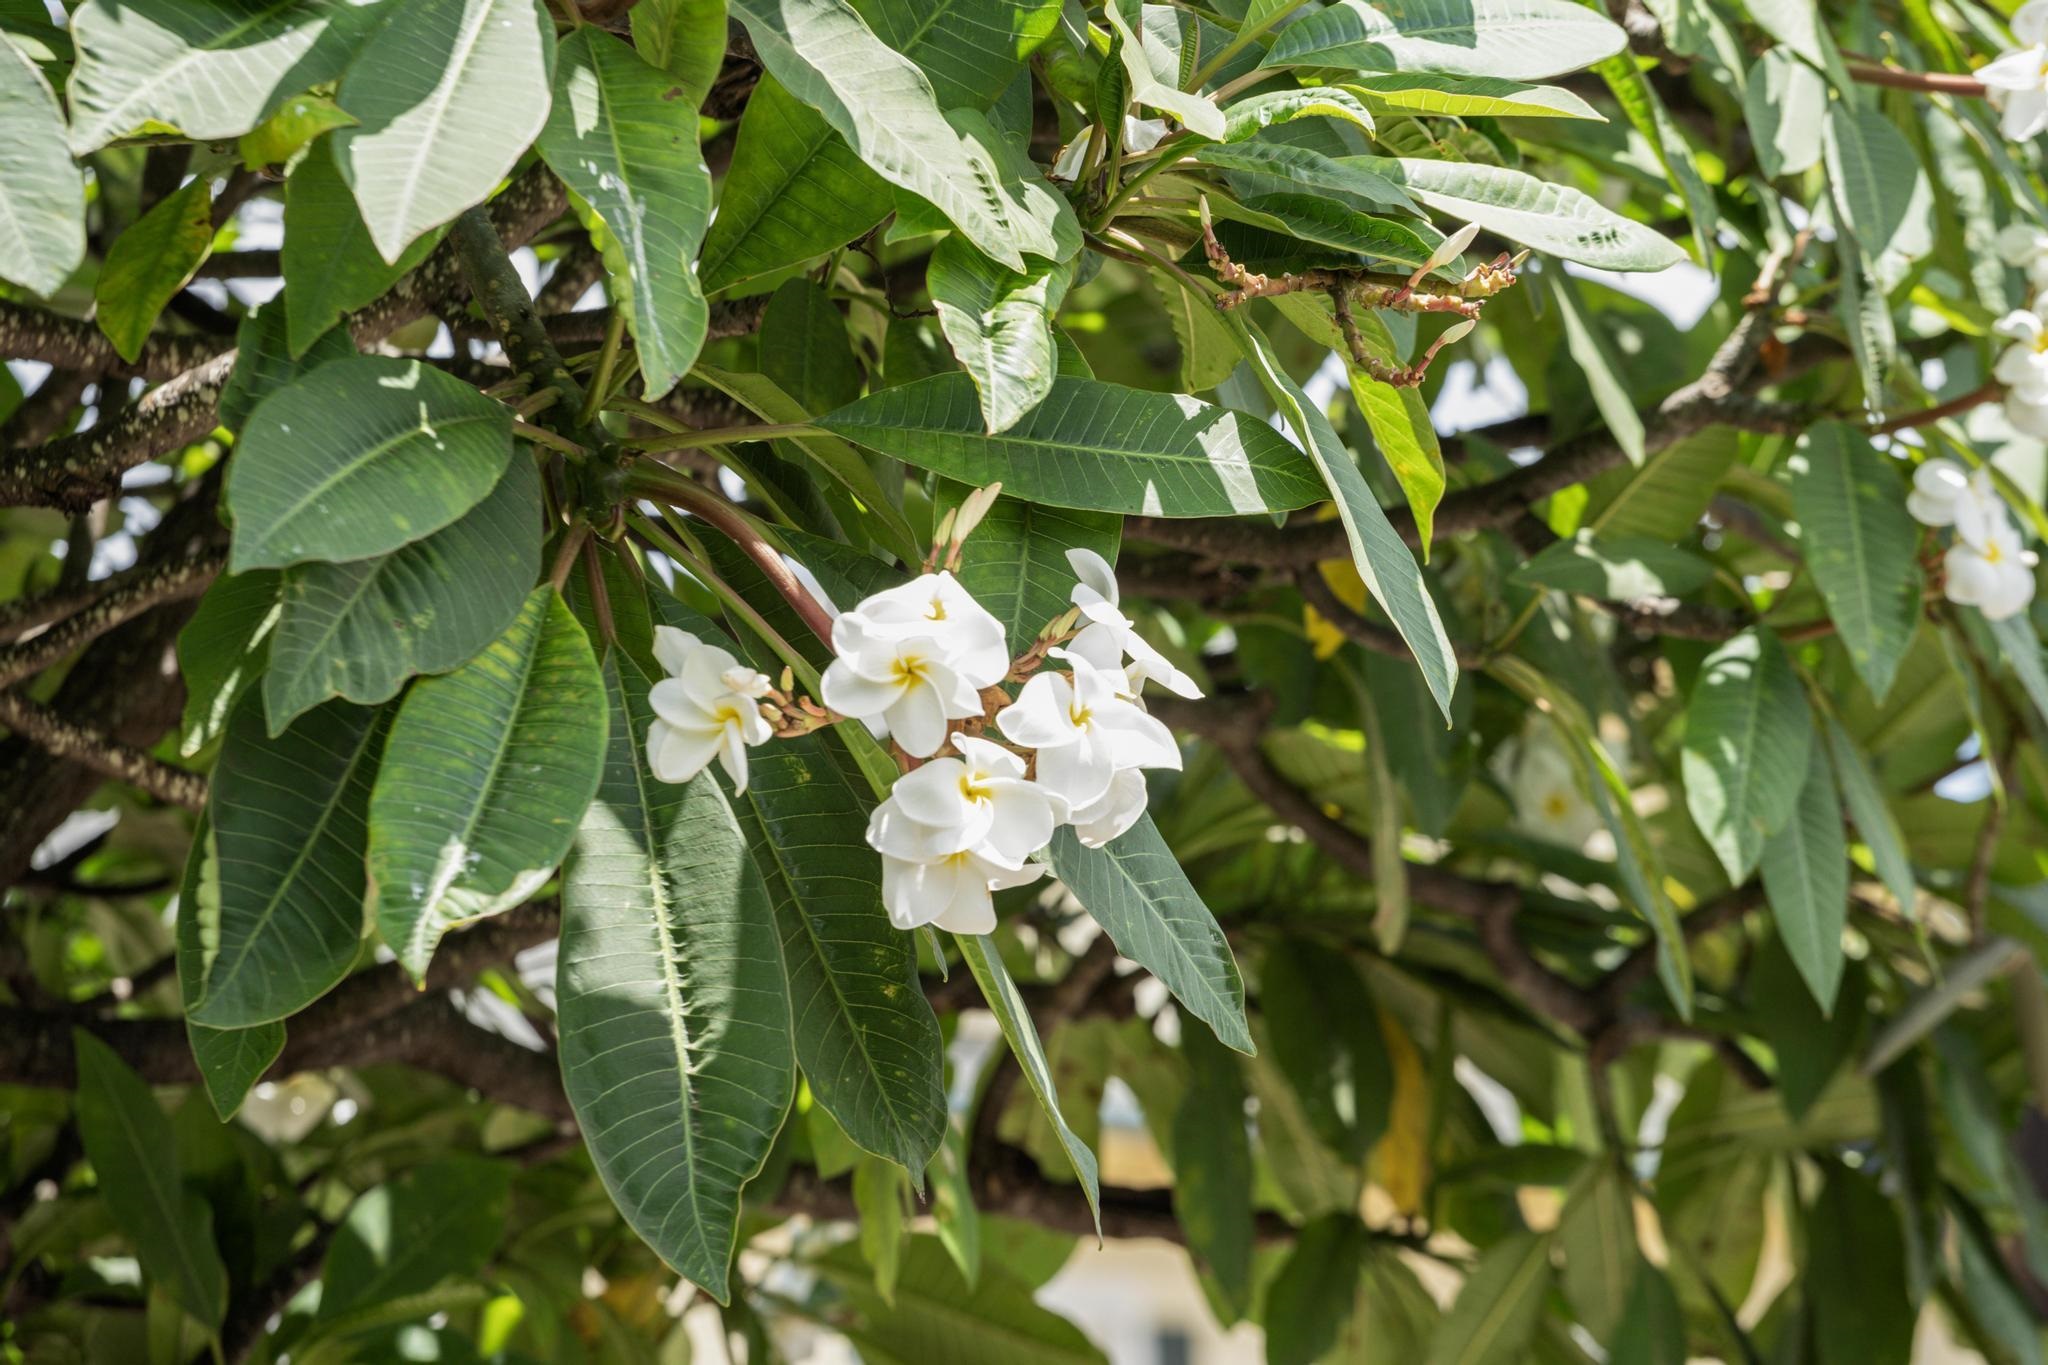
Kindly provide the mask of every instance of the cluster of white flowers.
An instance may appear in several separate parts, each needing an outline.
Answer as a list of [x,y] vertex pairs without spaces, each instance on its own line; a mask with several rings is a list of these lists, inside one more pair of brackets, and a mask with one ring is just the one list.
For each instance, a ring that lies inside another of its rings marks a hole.
[[2048,128],[2048,0],[2029,0],[2012,16],[2011,25],[2018,46],[1973,73],[1987,88],[1987,97],[2001,113],[2001,134],[2015,142],[2033,137]]
[[1523,834],[1578,851],[1604,822],[1583,790],[1575,763],[1547,724],[1538,720],[1519,736],[1499,746],[1491,766],[1506,786],[1514,808],[1513,826]]
[[[905,930],[928,924],[961,933],[985,933],[995,926],[992,891],[1030,882],[1045,870],[1033,861],[1060,825],[1071,825],[1083,844],[1097,848],[1127,831],[1147,808],[1144,768],[1180,768],[1181,755],[1168,727],[1145,711],[1139,694],[1148,680],[1190,699],[1201,695],[1196,683],[1141,636],[1121,609],[1113,569],[1092,550],[1071,550],[1073,611],[1050,625],[1038,644],[1013,666],[1002,625],[946,570],[928,571],[910,583],[872,595],[833,621],[833,660],[821,678],[819,696],[829,714],[785,696],[723,649],[666,626],[657,630],[656,655],[667,676],[652,688],[648,757],[654,776],[665,782],[687,782],[717,758],[742,792],[747,781],[747,749],[776,735],[776,719],[797,712],[804,721],[786,734],[835,719],[858,720],[886,733],[916,766],[899,779],[870,819],[866,840],[882,856],[882,895],[893,924]],[[1027,677],[1013,702],[1002,686],[1014,669]],[[1039,669],[1044,659],[1057,660],[1063,669]]]
[[1952,527],[1956,537],[1944,557],[1946,596],[1953,602],[1978,608],[1990,620],[2006,619],[2024,610],[2035,593],[2035,554],[2024,550],[2017,528],[1987,469],[1968,471],[1953,461],[1937,458],[1924,461],[1915,472],[1907,508],[1916,519],[1929,527]]

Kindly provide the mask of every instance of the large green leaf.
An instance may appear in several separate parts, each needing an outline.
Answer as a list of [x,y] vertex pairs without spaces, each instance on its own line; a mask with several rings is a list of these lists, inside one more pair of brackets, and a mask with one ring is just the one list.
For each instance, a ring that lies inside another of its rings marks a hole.
[[[1350,391],[1378,449],[1395,476],[1417,524],[1425,559],[1433,536],[1433,516],[1445,490],[1445,472],[1441,446],[1426,401],[1416,387],[1390,385],[1353,366],[1350,373]],[[1369,348],[1384,340],[1383,358],[1392,358],[1391,342],[1377,318],[1369,314],[1359,322],[1359,331]]]
[[1102,848],[1085,847],[1069,826],[1055,830],[1049,859],[1054,873],[1111,937],[1120,952],[1156,976],[1185,1008],[1210,1025],[1222,1042],[1243,1053],[1255,1050],[1245,1018],[1243,983],[1226,938],[1149,817],[1141,817],[1136,825]]
[[[275,1021],[234,1029],[215,1029],[186,1018],[186,1033],[210,1104],[224,1123],[236,1113],[249,1091],[276,1060],[286,1041],[285,1025]],[[196,824],[179,891],[175,946],[182,1003],[188,1011],[199,994],[204,966],[200,911],[202,903],[218,907],[217,857],[208,820],[203,812]]]
[[249,419],[230,464],[227,493],[235,517],[232,557],[236,571],[319,560],[350,561],[388,553],[447,526],[484,499],[500,481],[513,457],[512,410],[419,360],[366,356],[325,365],[266,399]]
[[1598,1339],[1605,1342],[1625,1311],[1636,1268],[1641,1260],[1634,1227],[1633,1195],[1629,1180],[1611,1155],[1594,1156],[1568,1191],[1558,1226],[1564,1291],[1577,1320]]
[[321,138],[294,168],[285,184],[284,235],[281,256],[291,355],[301,355],[342,316],[377,299],[436,245],[440,234],[431,232],[414,241],[393,263],[380,255],[338,165],[333,138]]
[[342,175],[351,187],[374,245],[386,261],[396,262],[414,240],[486,198],[517,162],[547,121],[554,50],[553,23],[539,0],[409,0],[392,8],[388,19],[350,65],[337,94],[338,103],[359,122],[331,134]]
[[859,1350],[863,1360],[921,1365],[1102,1365],[1104,1356],[1080,1330],[1034,1300],[1033,1285],[1000,1260],[992,1259],[972,1283],[964,1278],[938,1237],[918,1234],[904,1243],[893,1298],[887,1302],[875,1288],[873,1272],[852,1242],[803,1264],[845,1297],[855,1316],[834,1323]]
[[[1129,104],[1149,107],[1169,117],[1197,136],[1220,141],[1226,134],[1225,119],[1211,99],[1196,91],[1184,91],[1160,78],[1147,54],[1146,40],[1151,30],[1140,22],[1135,30],[1123,12],[1126,6],[1113,0],[1104,7],[1104,19],[1112,34],[1115,55],[1119,58],[1126,76]],[[1133,17],[1142,15],[1142,5],[1129,5]]]
[[1825,1181],[1806,1218],[1807,1255],[1801,1278],[1809,1297],[1816,1365],[1906,1365],[1912,1359],[1917,1313],[1908,1289],[1905,1247],[1897,1212],[1871,1176],[1831,1163],[1825,1168]]
[[204,177],[194,179],[156,204],[111,244],[95,285],[96,317],[100,328],[125,360],[136,361],[164,306],[184,287],[210,252],[213,239],[210,184]]
[[1268,394],[1314,458],[1345,530],[1354,566],[1413,654],[1447,722],[1458,671],[1457,660],[1419,566],[1388,520],[1353,457],[1340,442],[1326,415],[1315,405],[1279,363],[1265,337],[1233,314],[1245,351]]
[[634,47],[648,63],[667,72],[682,86],[678,99],[693,113],[699,109],[722,67],[727,31],[724,0],[641,0],[630,16]]
[[41,70],[4,35],[0,35],[0,277],[45,297],[56,293],[83,259],[85,247],[85,190],[82,175],[64,148],[64,113]]
[[984,253],[1015,270],[1024,269],[1023,254],[1060,258],[1054,227],[1063,214],[1071,225],[1068,207],[1041,179],[1035,186],[1007,181],[986,123],[943,113],[930,81],[914,62],[882,41],[846,0],[732,0],[731,8],[745,24],[765,67],[800,100],[816,109],[881,178],[932,203]]
[[280,616],[278,571],[265,570],[219,578],[206,594],[178,638],[178,658],[186,696],[179,746],[180,756],[193,757],[222,733],[234,704],[264,671],[272,635]]
[[[1246,217],[1258,215],[1299,241],[1318,244],[1395,266],[1421,267],[1429,258],[1434,246],[1404,222],[1360,213],[1324,195],[1272,191],[1246,196],[1241,205]],[[1218,217],[1231,216],[1231,207],[1221,203],[1214,207]]]
[[287,1017],[341,981],[357,958],[364,926],[366,822],[372,777],[387,725],[380,712],[335,701],[308,713],[277,739],[265,734],[261,704],[252,694],[233,713],[213,779],[209,809],[217,867],[204,875],[198,913],[201,946],[196,995],[186,1012],[192,1021],[218,1028],[241,1028]]
[[[826,120],[771,76],[760,83],[743,114],[731,170],[724,182],[718,216],[709,230],[700,262],[700,278],[709,292],[825,252],[865,233],[889,213],[895,200],[886,182],[869,169]],[[1031,0],[990,9],[971,0],[865,0],[857,7],[877,36],[924,71],[942,108],[987,109],[1015,74],[1024,55],[1050,32],[1060,7],[1049,0]]]
[[282,611],[269,645],[270,662],[262,683],[271,730],[280,732],[296,715],[334,695],[368,705],[387,701],[413,674],[442,672],[464,662],[497,637],[518,610],[538,572],[540,559],[539,478],[531,460],[520,454],[488,497],[450,526],[387,555],[337,564],[314,562],[284,570]]
[[1051,391],[1057,367],[1050,324],[1074,275],[1073,264],[1033,261],[1025,272],[1012,271],[986,257],[958,236],[946,238],[933,253],[927,272],[927,285],[943,331],[954,352],[975,383],[988,433],[1000,433],[1015,425]]
[[548,880],[567,851],[601,777],[608,720],[603,680],[585,633],[553,588],[544,586],[532,592],[505,632],[473,659],[449,674],[423,680],[409,692],[393,725],[389,756],[380,769],[370,804],[368,858],[373,923],[408,971],[422,978],[441,935],[458,923],[504,911],[522,902]]
[[349,0],[87,0],[70,19],[78,60],[69,83],[72,151],[82,155],[132,132],[175,130],[199,142],[233,139],[254,127],[285,98],[340,76],[369,27],[383,17],[375,7]]
[[1481,117],[1571,118],[1605,121],[1605,117],[1576,94],[1560,87],[1532,85],[1491,77],[1461,78],[1429,73],[1405,72],[1385,74],[1361,74],[1348,78],[1343,88],[1371,106],[1462,118]]
[[1759,163],[1767,176],[1796,175],[1809,169],[1821,160],[1823,131],[1827,120],[1827,86],[1819,72],[1781,45],[1764,53],[1749,69],[1744,96],[1744,111]]
[[1637,537],[1672,542],[1688,539],[1723,477],[1728,473],[1739,453],[1739,435],[1727,427],[1710,429],[1674,443],[1636,467],[1618,467],[1587,483],[1585,527],[1604,538]]
[[1362,0],[1340,0],[1337,4],[1307,15],[1284,29],[1264,61],[1265,66],[1349,67],[1367,71],[1423,71],[1514,80],[1540,80],[1587,67],[1624,49],[1625,32],[1594,10],[1562,0],[1382,0],[1377,6]]
[[1345,958],[1306,947],[1299,939],[1275,941],[1261,961],[1259,975],[1261,1008],[1272,1059],[1292,1086],[1305,1117],[1324,1144],[1352,1165],[1361,1162],[1386,1131],[1394,1097],[1395,1076],[1372,996],[1354,965]]
[[[1077,577],[1066,555],[1071,548],[1091,549],[1113,564],[1121,541],[1121,518],[1115,515],[1060,508],[999,495],[965,545],[958,577],[963,586],[1004,625],[1012,658],[1026,650],[1047,625],[1067,611]],[[941,481],[933,496],[940,515],[959,504],[969,489],[952,481]]]
[[1685,260],[1685,252],[1656,231],[1610,210],[1579,190],[1504,167],[1472,163],[1375,157],[1346,157],[1337,160],[1383,175],[1432,209],[1479,225],[1511,240],[1579,264],[1621,271],[1657,271]]
[[239,430],[260,401],[324,364],[358,354],[346,328],[332,326],[314,338],[297,354],[291,348],[287,301],[280,296],[245,318],[236,333],[236,362],[218,403],[221,425]]
[[817,420],[817,425],[872,449],[975,486],[999,481],[1015,496],[1059,507],[1183,517],[1292,509],[1325,496],[1314,470],[1285,439],[1253,417],[1184,397],[1148,392],[1092,380],[1056,377],[1046,400],[1004,434],[987,435],[974,385],[966,374],[947,374],[883,390]]
[[[1875,104],[1847,98],[1830,104],[1824,123],[1823,147],[1826,166],[1840,212],[1864,256],[1876,259],[1895,247],[1906,246],[1913,232],[1925,233],[1925,216],[1931,205],[1929,183],[1909,140]],[[1915,215],[1916,200],[1924,201]]]
[[1197,162],[1257,178],[1247,188],[1275,189],[1283,183],[1304,190],[1353,197],[1369,205],[1412,210],[1414,201],[1393,178],[1360,164],[1361,158],[1333,158],[1308,147],[1278,142],[1254,141],[1204,146],[1194,151]]
[[1327,117],[1345,120],[1369,135],[1376,128],[1372,112],[1355,88],[1332,86],[1309,86],[1258,93],[1234,100],[1225,112],[1225,142],[1241,142],[1256,137],[1262,130],[1306,117]]
[[1631,602],[1645,598],[1682,596],[1703,587],[1713,576],[1713,565],[1697,555],[1654,538],[1639,536],[1606,536],[1584,531],[1545,548],[1514,571],[1513,580],[1610,601]]
[[1074,1132],[1061,1112],[1054,1078],[1029,1008],[1003,962],[994,940],[987,936],[955,935],[955,940],[1028,1084],[1070,1163],[1100,1230],[1100,1186],[1097,1160],[1087,1144]]
[[1756,865],[1766,838],[1782,829],[1794,812],[1807,772],[1813,725],[1801,687],[1775,635],[1754,626],[1719,646],[1703,662],[1687,706],[1681,766],[1688,810],[1732,882],[1740,883]]
[[1189,1065],[1190,1084],[1173,1120],[1174,1209],[1187,1235],[1190,1250],[1216,1282],[1232,1314],[1243,1316],[1252,1300],[1255,1227],[1253,1204],[1253,1166],[1245,1115],[1247,1092],[1237,1059],[1224,1049],[1208,1029],[1192,1021],[1183,1023],[1180,1048]]
[[1570,277],[1562,271],[1545,278],[1563,326],[1568,352],[1585,378],[1596,409],[1630,464],[1641,467],[1645,458],[1645,428],[1634,397],[1623,378],[1621,365],[1606,335],[1590,319]]
[[1923,578],[1917,559],[1918,528],[1905,508],[1897,463],[1876,450],[1864,434],[1839,423],[1827,422],[1810,427],[1800,441],[1800,458],[1793,463],[1794,504],[1801,527],[1801,548],[1853,666],[1877,701],[1884,700],[1918,626]]
[[204,1199],[181,1184],[174,1128],[143,1080],[107,1045],[82,1028],[72,1032],[77,1068],[77,1125],[100,1192],[114,1223],[132,1240],[144,1274],[210,1331],[218,1329],[226,1310],[228,1279],[212,1234],[212,1210]]
[[880,904],[879,861],[865,842],[868,802],[850,781],[823,734],[777,742],[753,753],[747,791],[734,805],[774,909],[789,983],[797,1060],[815,1096],[857,1145],[899,1163],[919,1182],[944,1136],[947,1118],[940,1028],[917,982],[916,939],[892,928]]
[[1450,1309],[1444,1315],[1430,1344],[1426,1365],[1506,1365],[1526,1359],[1523,1352],[1541,1314],[1550,1282],[1549,1238],[1524,1231],[1509,1236],[1489,1247],[1467,1278]]
[[703,341],[708,312],[692,266],[709,217],[712,186],[697,145],[696,107],[674,96],[676,83],[666,72],[647,63],[626,44],[587,23],[561,42],[555,75],[553,104],[537,148],[554,172],[604,220],[607,252],[617,304],[625,309],[649,400],[667,393],[693,363]]
[[1826,736],[1841,797],[1860,837],[1869,849],[1878,879],[1910,915],[1917,901],[1916,883],[1901,829],[1862,751],[1834,716],[1824,717]]
[[1623,53],[1601,62],[1597,68],[1624,114],[1651,149],[1668,182],[1680,195],[1693,229],[1695,258],[1710,261],[1719,213],[1713,194],[1703,179],[1696,155],[1645,72],[1639,68],[1632,54]]
[[319,1307],[322,1319],[429,1290],[448,1276],[476,1274],[503,1235],[510,1204],[511,1165],[470,1155],[454,1154],[428,1161],[358,1196],[344,1216],[328,1252]]
[[615,650],[604,664],[611,727],[604,778],[580,828],[563,876],[563,921],[557,979],[560,1049],[565,1086],[599,1175],[627,1221],[667,1263],[723,1303],[730,1297],[728,1272],[736,1241],[740,1190],[764,1164],[794,1092],[790,1009],[771,899],[717,781],[706,773],[681,786],[657,782],[645,764],[649,682]]
[[1265,1315],[1268,1365],[1313,1365],[1335,1344],[1349,1314],[1357,1307],[1357,1289],[1371,1235],[1353,1211],[1326,1215],[1303,1228],[1268,1288]]

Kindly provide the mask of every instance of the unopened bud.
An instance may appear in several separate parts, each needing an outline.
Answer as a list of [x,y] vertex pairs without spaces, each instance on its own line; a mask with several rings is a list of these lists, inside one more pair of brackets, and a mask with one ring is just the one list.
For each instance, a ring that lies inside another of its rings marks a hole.
[[779,690],[785,693],[792,692],[794,685],[794,676],[792,668],[785,665],[779,677]]
[[1443,241],[1430,256],[1417,274],[1424,275],[1450,263],[1458,258],[1471,244],[1478,234],[1479,227],[1478,223],[1469,223]]
[[1002,485],[999,481],[982,488],[976,489],[965,498],[954,513],[951,539],[955,543],[963,543],[985,517],[1000,493]]
[[953,538],[953,530],[959,508],[948,510],[935,528],[933,536],[933,545],[935,549],[949,543]]

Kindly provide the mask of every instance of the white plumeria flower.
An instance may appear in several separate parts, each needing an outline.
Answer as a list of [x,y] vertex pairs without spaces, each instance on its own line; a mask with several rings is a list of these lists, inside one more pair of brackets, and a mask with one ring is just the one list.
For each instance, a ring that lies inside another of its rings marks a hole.
[[2034,554],[2024,551],[2017,528],[2003,514],[1980,542],[1958,540],[1944,556],[1946,597],[1953,602],[1978,608],[1988,620],[2002,620],[2018,614],[2026,608],[2035,593]]
[[[1152,151],[1170,130],[1164,119],[1140,119],[1126,114],[1123,120],[1123,146],[1127,153],[1140,154]],[[1093,129],[1088,129],[1066,146],[1055,160],[1051,173],[1053,179],[1070,182],[1077,179],[1084,168],[1093,133]]]
[[880,853],[910,861],[929,861],[972,849],[1014,870],[1045,845],[1066,810],[1065,804],[1026,777],[1025,760],[990,740],[955,734],[953,744],[963,757],[938,757],[899,779],[869,822],[868,840]]
[[1131,768],[1117,771],[1107,791],[1093,803],[1072,813],[1070,821],[1081,843],[1092,848],[1104,846],[1131,828],[1146,809],[1149,794],[1141,770]]
[[2048,288],[2048,230],[2035,223],[2013,223],[2002,229],[1996,239],[1996,249],[2004,262],[2025,272],[2030,284],[2037,289]]
[[995,716],[998,729],[1015,744],[1036,750],[1036,781],[1075,810],[1085,809],[1105,794],[1118,770],[1137,767],[1181,768],[1180,753],[1167,726],[1118,693],[1120,678],[1065,650],[1051,652],[1069,663],[1072,676],[1041,672],[1026,683],[1015,701]]
[[2001,352],[1994,366],[1994,376],[2011,388],[2025,390],[2035,394],[2048,393],[2048,320],[2044,320],[2041,304],[2034,308],[2010,312],[1994,324],[1993,333],[2015,343]]
[[1069,644],[1069,650],[1102,670],[1120,669],[1127,654],[1131,662],[1126,670],[1126,695],[1137,696],[1146,680],[1155,679],[1176,695],[1195,700],[1203,695],[1195,681],[1135,631],[1135,623],[1120,610],[1120,590],[1112,567],[1100,554],[1085,548],[1068,549],[1067,560],[1079,580],[1069,599],[1088,623]]
[[926,574],[908,584],[873,595],[835,620],[831,639],[836,657],[822,676],[820,692],[825,705],[845,716],[864,720],[880,718],[906,752],[922,758],[935,754],[944,743],[949,722],[982,715],[981,690],[1000,681],[1010,667],[1001,624],[972,598],[949,573]]
[[1568,754],[1550,739],[1524,738],[1515,745],[1509,760],[1507,783],[1514,808],[1514,826],[1533,837],[1575,849],[1581,848],[1603,820],[1580,786],[1577,770]]
[[767,742],[774,734],[757,701],[771,689],[769,678],[739,663],[726,649],[705,643],[685,632],[666,626],[656,628],[655,655],[669,676],[653,684],[649,700],[656,715],[647,737],[647,760],[657,780],[674,783],[690,781],[716,756],[739,792],[745,792],[748,778],[746,747]]
[[882,899],[894,927],[909,931],[926,924],[960,934],[990,933],[997,926],[991,892],[1032,882],[1045,872],[1041,865],[1008,868],[973,849],[921,861],[882,855]]
[[2005,507],[1986,468],[1970,471],[1954,461],[1934,457],[1917,466],[1913,476],[1913,488],[1907,499],[1908,512],[1922,524],[1932,527],[1953,527],[1963,540],[1973,543],[1981,542],[1995,526],[2006,521]]
[[2001,113],[2000,131],[2007,139],[2017,141],[2031,138],[2048,126],[2048,0],[2030,0],[2014,14],[2011,24],[2018,46],[1973,73],[1988,89],[1988,98]]

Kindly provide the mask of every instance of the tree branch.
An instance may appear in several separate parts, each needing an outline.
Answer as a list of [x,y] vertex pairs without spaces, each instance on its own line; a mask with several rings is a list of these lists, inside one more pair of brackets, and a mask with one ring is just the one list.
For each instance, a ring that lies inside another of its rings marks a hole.
[[112,780],[127,783],[167,803],[196,811],[204,806],[207,788],[206,777],[165,764],[140,750],[74,722],[12,690],[0,689],[0,725],[57,757],[82,765]]
[[60,623],[26,640],[0,647],[0,689],[10,685],[63,658],[108,631],[163,603],[199,596],[225,566],[226,550],[215,548],[190,557],[148,562],[84,591],[58,592],[0,605],[0,635],[18,635],[55,620]]
[[203,364],[228,349],[219,338],[208,336],[150,337],[137,361],[126,361],[95,323],[62,316],[30,305],[0,300],[0,356],[10,359],[38,361],[59,369],[72,369],[118,379],[139,377],[160,382]]

